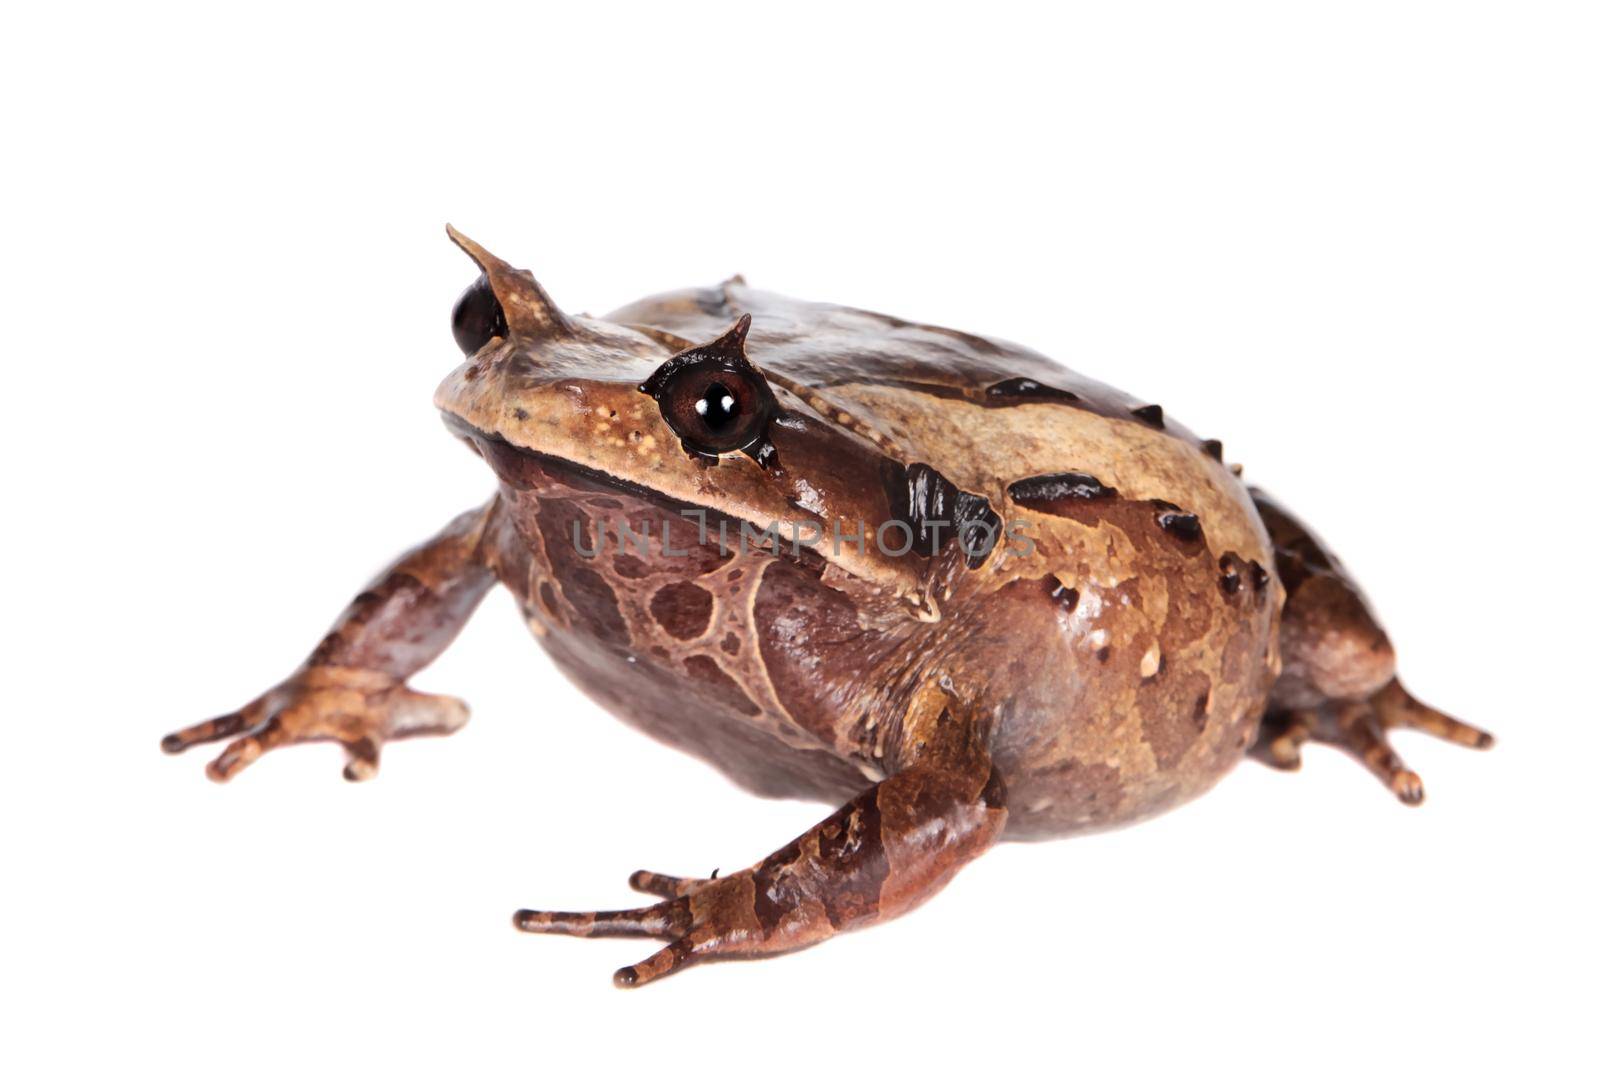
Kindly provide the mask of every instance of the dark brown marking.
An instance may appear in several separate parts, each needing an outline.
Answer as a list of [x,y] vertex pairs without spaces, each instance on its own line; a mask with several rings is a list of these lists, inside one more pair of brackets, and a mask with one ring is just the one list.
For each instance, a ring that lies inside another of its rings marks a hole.
[[613,556],[611,562],[613,572],[624,578],[631,579],[641,579],[653,572],[648,562],[639,555],[628,552],[619,552]]
[[1160,404],[1150,404],[1132,410],[1130,414],[1154,428],[1161,429],[1165,428],[1164,412]]
[[1225,595],[1232,596],[1240,590],[1242,582],[1241,568],[1243,560],[1235,553],[1230,551],[1224,553],[1218,560],[1219,569],[1221,573],[1219,581],[1220,587]]
[[1116,489],[1105,485],[1093,476],[1082,472],[1065,472],[1031,477],[1017,481],[1008,486],[1007,493],[1013,502],[1033,510],[1059,514],[1065,513],[1062,506],[1073,501],[1101,500],[1115,498],[1118,494]]
[[651,599],[649,609],[652,616],[669,634],[680,640],[689,640],[704,633],[711,620],[715,600],[708,591],[690,582],[677,582],[661,587]]
[[1172,511],[1162,510],[1157,513],[1156,519],[1162,530],[1187,544],[1197,544],[1201,540],[1203,533],[1199,518],[1192,513],[1181,511]]
[[1006,406],[1034,402],[1077,403],[1080,398],[1072,392],[1047,385],[1026,377],[1006,379],[988,386],[985,392],[986,402],[992,406]]
[[[925,558],[938,554],[951,542],[958,543],[970,569],[979,566],[993,549],[998,538],[1000,520],[985,497],[963,491],[927,464],[915,463],[908,467],[886,460],[882,468],[882,479],[891,517],[910,528],[910,550]],[[897,551],[901,545],[897,542],[891,546]]]
[[748,698],[731,677],[726,674],[710,656],[696,655],[684,659],[683,666],[689,677],[714,689],[717,695],[741,715],[753,718],[761,716],[761,711]]
[[573,502],[562,498],[552,498],[541,502],[537,522],[559,586],[574,614],[571,624],[610,644],[628,644],[629,636],[614,591],[595,567],[602,560],[584,557],[594,555],[598,550],[589,532],[587,514]]
[[1052,575],[1044,580],[1050,597],[1064,613],[1070,614],[1075,610],[1079,601],[1079,594],[1077,589],[1065,586],[1059,579]]
[[979,797],[985,806],[991,809],[1001,809],[1005,807],[1007,800],[1007,789],[998,769],[992,768],[988,779]]

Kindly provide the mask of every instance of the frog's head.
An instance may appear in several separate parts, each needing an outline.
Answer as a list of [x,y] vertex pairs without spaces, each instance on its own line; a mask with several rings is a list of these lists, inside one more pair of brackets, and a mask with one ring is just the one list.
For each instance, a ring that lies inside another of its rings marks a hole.
[[727,323],[718,336],[693,338],[562,312],[528,271],[515,269],[451,228],[449,237],[473,259],[482,272],[455,305],[452,329],[466,360],[442,382],[435,399],[453,428],[498,467],[486,445],[569,465],[619,488],[684,510],[697,509],[766,530],[776,524],[782,538],[807,545],[844,570],[892,590],[913,603],[926,603],[928,577],[938,559],[905,548],[901,528],[879,534],[931,491],[872,442],[798,397],[793,384],[761,370],[761,323],[746,315]]

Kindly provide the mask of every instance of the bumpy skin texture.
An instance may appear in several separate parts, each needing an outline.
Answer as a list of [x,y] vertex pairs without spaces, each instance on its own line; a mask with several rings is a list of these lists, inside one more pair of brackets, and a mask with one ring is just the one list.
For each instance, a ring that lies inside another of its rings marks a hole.
[[[637,985],[699,959],[783,952],[912,908],[997,839],[1053,837],[1143,819],[1204,792],[1251,748],[1273,765],[1293,767],[1304,739],[1330,740],[1360,756],[1406,801],[1420,800],[1421,783],[1389,751],[1382,731],[1403,724],[1485,747],[1488,737],[1416,702],[1394,680],[1393,652],[1356,586],[1306,528],[1274,502],[1248,494],[1215,441],[1202,441],[1149,406],[1014,345],[839,307],[798,302],[731,283],[650,298],[598,319],[564,316],[532,278],[451,231],[484,272],[456,308],[456,337],[468,355],[436,395],[449,429],[486,460],[501,484],[493,500],[399,562],[356,601],[299,673],[243,710],[168,737],[168,750],[242,733],[210,768],[222,781],[276,744],[331,737],[351,750],[350,777],[372,774],[382,740],[464,722],[460,702],[411,693],[403,680],[438,655],[494,580],[513,591],[530,628],[568,676],[614,713],[764,795],[817,797],[843,805],[834,815],[751,868],[704,880],[636,872],[633,886],[669,899],[626,912],[518,912],[521,929],[595,936],[654,936],[671,944],[616,978]],[[760,417],[731,447],[709,449],[687,429],[707,402],[726,403],[730,420]],[[733,388],[672,409],[675,385],[709,366]],[[741,522],[773,531],[755,546]]]

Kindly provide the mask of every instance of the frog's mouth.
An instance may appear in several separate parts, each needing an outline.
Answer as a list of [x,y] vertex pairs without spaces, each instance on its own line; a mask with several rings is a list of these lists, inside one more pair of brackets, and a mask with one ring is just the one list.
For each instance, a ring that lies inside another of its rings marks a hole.
[[446,411],[440,413],[448,429],[476,454],[480,455],[502,479],[516,488],[533,490],[546,489],[559,485],[616,495],[626,495],[665,507],[677,506],[667,494],[557,455],[510,442],[499,433],[479,428],[456,414]]
[[503,483],[515,489],[539,493],[578,494],[610,498],[625,497],[647,504],[698,528],[702,537],[713,535],[738,542],[743,534],[760,535],[763,551],[819,566],[826,560],[812,545],[803,544],[784,532],[786,527],[781,523],[764,526],[700,503],[679,500],[654,488],[631,481],[560,456],[512,443],[493,431],[484,430],[451,413],[443,412],[442,417],[449,430],[487,463]]

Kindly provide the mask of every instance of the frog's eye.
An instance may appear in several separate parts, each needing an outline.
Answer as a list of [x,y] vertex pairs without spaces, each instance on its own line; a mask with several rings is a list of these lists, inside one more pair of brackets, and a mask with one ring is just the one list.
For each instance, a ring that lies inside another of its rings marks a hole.
[[491,338],[508,336],[508,327],[503,309],[492,289],[487,274],[482,274],[459,296],[452,313],[452,331],[456,342],[464,354],[470,357],[479,351]]
[[759,375],[748,369],[701,362],[679,368],[656,395],[664,417],[674,431],[696,453],[712,456],[739,450],[753,444],[765,429],[769,415],[763,382]]
[[768,425],[778,406],[768,384],[744,354],[743,345],[751,320],[747,314],[728,332],[708,344],[684,351],[662,365],[639,389],[656,399],[663,417],[689,453],[708,459],[736,451],[746,451],[766,468],[774,458],[766,438]]

